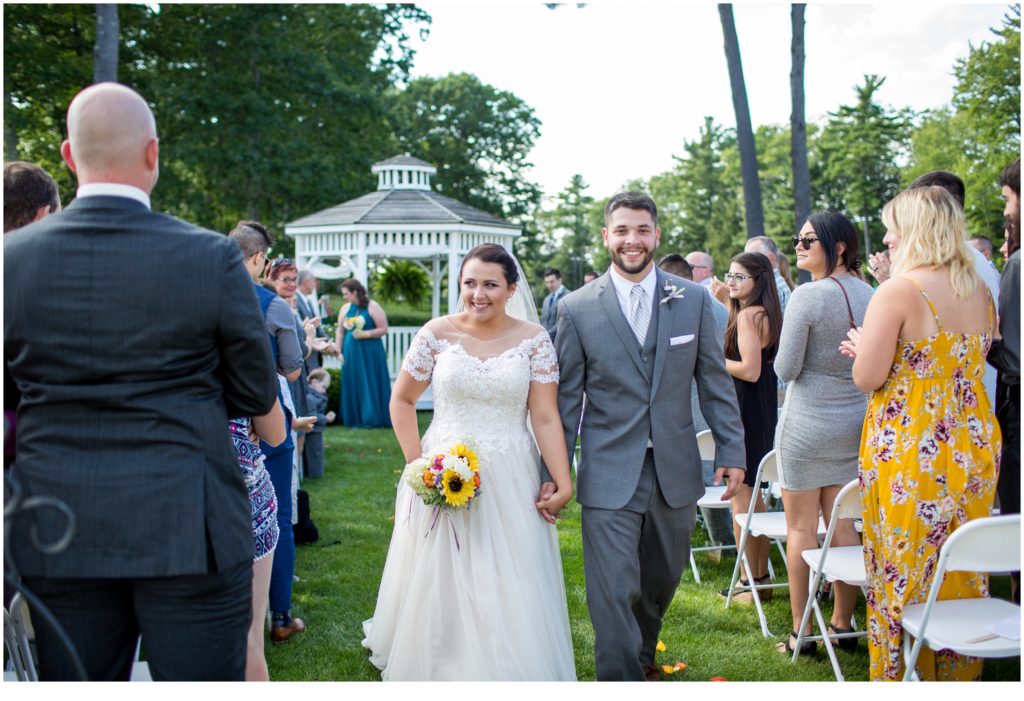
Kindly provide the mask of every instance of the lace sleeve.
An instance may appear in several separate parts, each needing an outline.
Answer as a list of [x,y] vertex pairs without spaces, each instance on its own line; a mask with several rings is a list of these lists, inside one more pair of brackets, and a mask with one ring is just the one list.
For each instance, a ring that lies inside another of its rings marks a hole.
[[529,350],[531,377],[531,382],[548,383],[557,383],[559,379],[559,371],[557,358],[555,350],[547,332],[542,330],[532,341]]
[[428,329],[424,327],[417,332],[412,341],[403,361],[401,368],[416,380],[421,382],[430,381],[435,362],[435,357],[440,349],[440,343]]

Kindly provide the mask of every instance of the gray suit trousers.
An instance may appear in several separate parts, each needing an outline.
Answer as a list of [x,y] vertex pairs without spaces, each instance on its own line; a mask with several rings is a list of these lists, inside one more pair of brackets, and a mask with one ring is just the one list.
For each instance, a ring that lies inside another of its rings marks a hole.
[[603,509],[583,506],[582,527],[587,604],[595,632],[595,656],[596,676],[599,681],[645,681],[643,667],[653,665],[656,646],[663,616],[671,601],[689,556],[690,538],[695,523],[696,503],[673,508],[666,503],[657,481],[652,450],[647,450],[637,490],[622,509]]

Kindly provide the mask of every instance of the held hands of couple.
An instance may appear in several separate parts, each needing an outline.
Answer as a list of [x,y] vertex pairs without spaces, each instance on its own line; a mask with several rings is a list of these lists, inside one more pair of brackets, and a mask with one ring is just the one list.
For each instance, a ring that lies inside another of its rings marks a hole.
[[716,469],[713,481],[713,486],[720,486],[724,477],[727,481],[726,490],[722,495],[720,501],[729,501],[734,496],[740,485],[744,483],[745,470],[741,468],[724,467],[720,467]]
[[562,517],[559,512],[567,505],[573,494],[571,483],[559,489],[555,482],[544,482],[541,486],[535,505],[541,517],[549,523],[553,524]]

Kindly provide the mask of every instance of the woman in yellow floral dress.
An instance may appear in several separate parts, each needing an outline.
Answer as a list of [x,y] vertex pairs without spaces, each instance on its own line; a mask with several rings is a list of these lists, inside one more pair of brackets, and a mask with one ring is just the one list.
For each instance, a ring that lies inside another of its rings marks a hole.
[[[891,251],[893,277],[880,287],[870,302],[861,331],[851,331],[841,350],[854,358],[853,379],[860,389],[871,394],[863,430],[859,469],[863,509],[863,535],[867,576],[867,623],[871,680],[897,680],[903,677],[902,614],[905,604],[925,602],[931,584],[941,544],[965,521],[990,515],[997,477],[1001,435],[981,379],[995,319],[991,297],[977,275],[965,239],[966,226],[961,206],[941,187],[906,190],[886,205],[881,216],[888,230],[884,241]],[[916,668],[922,680],[968,680],[980,678],[982,660],[923,649]],[[956,572],[947,574],[938,599],[988,596],[988,576],[983,573]]]

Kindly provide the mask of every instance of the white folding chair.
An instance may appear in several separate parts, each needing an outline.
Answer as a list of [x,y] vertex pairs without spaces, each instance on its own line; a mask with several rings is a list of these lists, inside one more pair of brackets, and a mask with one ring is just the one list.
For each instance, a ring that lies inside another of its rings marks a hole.
[[[710,509],[727,509],[731,507],[728,501],[722,501],[721,497],[726,489],[726,486],[706,486],[704,496],[696,502],[698,506]],[[696,435],[701,461],[713,461],[715,457],[716,446],[710,429],[705,429]],[[731,549],[735,551],[735,544],[724,544],[698,547],[690,547],[690,564],[696,584],[701,582],[699,571],[693,555],[696,552],[719,551]],[[710,539],[711,534],[707,524],[705,522],[705,528]]]
[[[737,550],[738,554],[729,587],[726,602],[726,608],[730,607],[733,594],[737,591],[751,591],[762,631],[763,637],[771,637],[759,595],[759,590],[788,587],[788,582],[772,582],[768,584],[756,584],[753,573],[745,554],[745,545],[748,537],[755,536],[767,537],[774,542],[785,560],[785,552],[782,545],[788,535],[784,511],[769,511],[755,513],[756,499],[752,498],[746,514],[735,514],[734,519],[741,528],[741,535]],[[776,450],[768,452],[760,462],[755,479],[755,485],[761,485],[767,481],[769,492],[772,484],[779,482],[779,473]],[[747,584],[737,587],[741,561],[745,567],[748,575]],[[818,532],[819,537],[825,534],[824,522],[819,517]]]
[[986,658],[999,658],[1021,656],[1020,640],[1004,639],[983,629],[1012,617],[1020,618],[1020,607],[1012,602],[990,598],[936,600],[946,571],[964,571],[983,572],[1020,570],[1020,514],[1002,516],[978,518],[962,525],[948,537],[941,547],[938,562],[925,604],[909,604],[904,607],[902,624],[905,668],[904,681],[919,679],[915,667],[922,645],[937,650],[947,649],[962,655]]
[[34,636],[29,616],[29,609],[20,592],[12,597],[9,608],[4,608],[4,640],[8,653],[7,667],[4,676],[5,681],[11,680],[22,681],[38,681],[31,640]]
[[[832,516],[821,548],[809,549],[802,552],[802,559],[810,566],[808,598],[800,624],[792,658],[794,662],[799,657],[801,642],[823,640],[837,681],[844,680],[816,594],[823,579],[833,583],[837,581],[864,588],[866,584],[866,573],[863,545],[830,547],[839,519],[859,519],[862,512],[858,480],[855,479],[844,486],[837,495],[833,508]],[[813,609],[820,634],[805,636],[803,632]],[[836,638],[866,637],[866,631],[857,631],[855,621],[851,619],[850,623],[855,632],[836,634]]]

